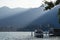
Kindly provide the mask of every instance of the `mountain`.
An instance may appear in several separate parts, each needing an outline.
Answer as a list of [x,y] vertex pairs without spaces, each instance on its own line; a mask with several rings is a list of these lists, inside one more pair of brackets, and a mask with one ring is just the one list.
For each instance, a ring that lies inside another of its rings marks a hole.
[[27,26],[29,24],[36,19],[41,15],[42,15],[44,7],[41,7],[37,8],[33,8],[32,10],[32,8],[27,11],[20,13],[16,13],[15,15],[11,16],[8,17],[0,20],[0,26],[1,30],[14,30],[14,31],[18,29],[19,28],[23,28]]
[[[31,31],[36,29],[40,27],[41,28],[45,30],[48,28],[46,28],[48,24],[52,25],[50,27],[56,28],[60,28],[60,25],[58,19],[59,21],[58,16],[58,10],[60,7],[60,5],[58,5],[56,6],[50,10],[45,11],[44,14],[32,22],[26,27],[23,29],[24,31],[27,30],[31,30]],[[45,27],[44,28],[44,26],[45,26]],[[21,28],[21,30],[22,30],[22,29]]]
[[0,8],[0,19],[6,18],[6,17],[14,15],[17,13],[20,13],[29,9],[19,8],[14,8],[12,9],[8,7],[4,6]]
[[60,7],[60,5],[58,5],[56,6],[50,10],[45,11],[44,8],[44,6],[40,6],[39,8],[32,8],[24,12],[20,13],[16,13],[15,15],[7,17],[8,18],[0,19],[0,31],[19,31],[24,30],[22,31],[27,31],[31,30],[31,31],[36,29],[37,28],[41,25],[50,24],[54,25],[54,27],[59,28],[60,26],[60,24],[58,22],[58,17],[57,13],[58,15],[58,10]]

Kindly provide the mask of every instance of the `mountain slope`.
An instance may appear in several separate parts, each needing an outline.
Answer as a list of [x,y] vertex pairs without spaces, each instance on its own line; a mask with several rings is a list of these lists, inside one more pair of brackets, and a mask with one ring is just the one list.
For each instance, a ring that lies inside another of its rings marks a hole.
[[34,30],[40,26],[41,25],[50,24],[55,25],[53,26],[59,28],[60,26],[60,24],[58,22],[58,17],[57,13],[58,15],[58,10],[60,7],[60,5],[58,5],[50,10],[44,11],[44,9],[43,11],[44,7],[42,7],[31,9],[20,14],[20,13],[14,15],[0,20],[0,29],[4,31],[12,31],[10,30],[14,31],[18,30],[16,31],[25,30]]
[[0,19],[6,18],[6,17],[14,15],[17,13],[20,13],[25,11],[29,9],[20,8],[16,8],[12,9],[5,6],[4,6],[0,8]]
[[45,27],[39,25],[44,25],[51,24],[52,26],[50,27],[59,28],[60,28],[60,25],[58,21],[58,10],[60,7],[60,5],[58,5],[56,6],[50,10],[45,11],[45,13],[34,21],[30,23],[27,27],[24,28],[24,30],[35,30],[37,28],[42,27],[44,30]]
[[[27,26],[29,24],[40,16],[42,15],[43,11],[44,8],[42,7],[38,7],[40,8],[34,8],[29,10],[22,13],[19,13],[14,15],[7,18],[1,19],[0,22],[0,27],[1,25],[4,29],[5,26],[5,30],[16,30],[19,28],[23,28]],[[8,29],[8,28],[9,28],[10,29]]]

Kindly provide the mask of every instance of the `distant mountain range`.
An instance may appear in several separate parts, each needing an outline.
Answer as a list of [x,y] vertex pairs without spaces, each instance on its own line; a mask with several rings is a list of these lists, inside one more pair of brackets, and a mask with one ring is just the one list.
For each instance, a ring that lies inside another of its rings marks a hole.
[[[23,28],[27,26],[29,24],[36,19],[41,15],[43,11],[43,7],[38,7],[40,8],[36,8],[30,9],[24,12],[20,13],[19,12],[12,16],[10,16],[0,20],[0,24],[1,28],[3,27],[4,28],[7,30],[11,30],[15,30],[19,28]],[[5,30],[3,29],[1,29],[1,30]],[[8,28],[9,28],[10,29],[8,29]],[[11,28],[12,28],[13,29],[11,29]]]
[[[58,22],[58,17],[57,12],[58,14],[58,8],[60,8],[60,5],[57,5],[57,6],[53,8],[50,10],[44,11],[44,7],[42,6],[38,8],[33,8],[23,12],[24,11],[20,12],[16,12],[16,11],[13,13],[17,13],[12,16],[9,16],[5,18],[1,19],[0,20],[0,31],[16,31],[27,30],[25,29],[30,30],[35,30],[35,28],[36,28],[40,25],[48,24],[52,24],[56,27],[60,27],[60,24]],[[1,7],[0,9],[1,11]],[[8,10],[7,8],[6,10]],[[14,10],[15,10],[15,9],[14,8]],[[9,13],[9,15],[10,15],[10,14]]]
[[4,6],[0,8],[0,19],[6,18],[6,17],[14,15],[14,14],[23,12],[29,9],[19,8],[14,8],[12,9],[8,7]]
[[[34,30],[38,28],[42,28],[42,29],[46,30],[48,26],[47,25],[50,24],[50,27],[52,27],[52,28],[60,28],[60,24],[59,24],[59,21],[58,21],[59,19],[58,19],[58,9],[60,8],[60,5],[55,6],[54,8],[52,8],[51,10],[47,10],[47,11],[45,11],[45,13],[41,16],[32,22],[26,27],[23,30],[25,31],[26,30],[28,31],[29,30],[33,31]],[[21,30],[22,30],[22,29]]]

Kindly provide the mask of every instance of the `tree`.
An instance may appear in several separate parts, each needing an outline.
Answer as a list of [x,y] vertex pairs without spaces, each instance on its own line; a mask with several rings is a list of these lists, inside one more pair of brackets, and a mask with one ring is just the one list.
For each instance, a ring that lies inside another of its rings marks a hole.
[[59,22],[60,24],[60,9],[59,7],[58,14]]
[[58,5],[60,2],[60,0],[57,0],[55,3],[55,5]]
[[45,7],[45,10],[51,9],[53,6],[54,8],[54,6],[53,2],[49,2],[45,1],[45,4],[49,5]]
[[44,3],[48,5],[48,6],[45,7],[45,11],[46,10],[50,9],[59,4],[60,4],[60,0],[56,0],[56,2],[54,4],[51,0],[51,2],[45,1]]

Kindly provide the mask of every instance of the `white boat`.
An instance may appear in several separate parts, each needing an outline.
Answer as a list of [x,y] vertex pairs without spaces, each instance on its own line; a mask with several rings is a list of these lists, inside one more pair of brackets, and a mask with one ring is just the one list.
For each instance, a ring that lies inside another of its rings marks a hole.
[[36,37],[43,38],[43,31],[40,29],[36,29],[34,33],[35,38]]

